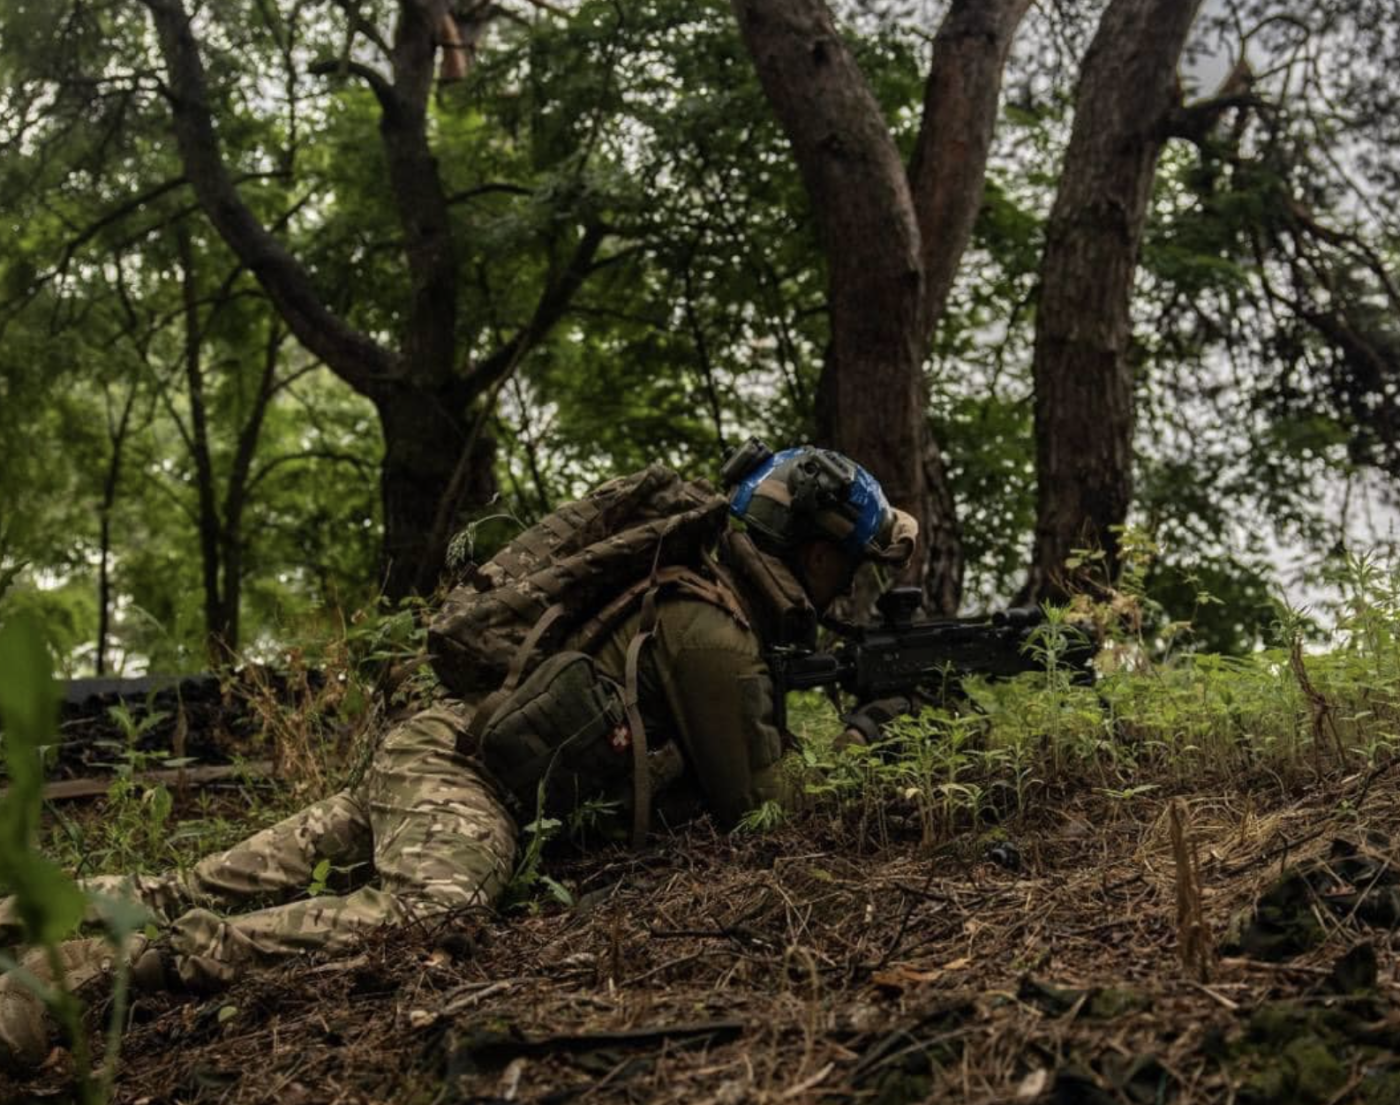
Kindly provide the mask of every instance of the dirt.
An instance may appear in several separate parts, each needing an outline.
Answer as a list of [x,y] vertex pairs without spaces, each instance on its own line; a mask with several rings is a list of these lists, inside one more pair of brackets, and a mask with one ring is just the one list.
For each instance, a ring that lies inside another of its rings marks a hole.
[[[966,835],[929,850],[892,822],[881,845],[863,844],[856,817],[815,816],[762,837],[720,836],[702,824],[640,853],[617,851],[555,861],[551,869],[577,899],[505,917],[466,915],[372,937],[354,956],[304,962],[245,982],[220,996],[162,995],[138,1000],[123,1053],[116,1100],[127,1103],[594,1102],[998,1102],[1097,1103],[1236,1102],[1246,1105],[1400,1104],[1400,976],[1394,944],[1392,842],[1400,842],[1400,771],[1342,773],[1295,795],[1178,796],[1199,876],[1199,924],[1208,954],[1188,969],[1179,954],[1178,866],[1164,797],[1125,803],[1090,794],[1047,800],[1038,823]],[[49,1069],[24,1086],[0,1082],[0,1101],[58,1094],[66,1057],[58,1050]],[[1295,944],[1259,943],[1258,924],[1283,930]]]

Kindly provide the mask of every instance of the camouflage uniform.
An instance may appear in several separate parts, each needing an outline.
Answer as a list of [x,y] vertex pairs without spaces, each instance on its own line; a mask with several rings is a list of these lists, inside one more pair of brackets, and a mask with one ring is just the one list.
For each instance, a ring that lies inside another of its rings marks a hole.
[[[94,891],[134,896],[157,915],[173,969],[183,983],[200,989],[225,985],[246,971],[305,951],[344,951],[368,930],[466,907],[494,905],[512,875],[517,852],[517,827],[504,797],[477,765],[455,749],[471,715],[467,707],[449,703],[428,708],[387,733],[360,785],[324,799],[226,851],[205,858],[188,871],[157,876],[104,876],[85,882]],[[676,822],[707,808],[726,827],[767,798],[791,797],[782,736],[773,722],[773,692],[760,637],[748,618],[699,599],[679,597],[661,603],[655,634],[640,670],[638,690],[648,733],[654,806],[666,821]],[[343,895],[304,896],[322,859],[339,868],[359,867],[378,881]],[[599,671],[621,683],[627,646],[638,631],[639,613],[623,621],[594,652]],[[632,796],[630,755],[618,755],[614,768],[600,764],[598,791],[629,808]],[[5,908],[0,905],[0,934],[5,928]]]
[[[133,895],[154,912],[167,936],[175,970],[185,984],[203,989],[226,984],[248,968],[267,965],[289,955],[310,950],[342,951],[369,929],[495,901],[511,875],[516,855],[516,826],[487,782],[454,748],[464,712],[446,705],[426,709],[387,733],[361,785],[326,798],[221,853],[207,857],[186,872],[134,877],[106,876],[86,881],[85,887],[110,894]],[[373,868],[379,886],[365,885],[346,895],[304,896],[322,859],[338,867]]]

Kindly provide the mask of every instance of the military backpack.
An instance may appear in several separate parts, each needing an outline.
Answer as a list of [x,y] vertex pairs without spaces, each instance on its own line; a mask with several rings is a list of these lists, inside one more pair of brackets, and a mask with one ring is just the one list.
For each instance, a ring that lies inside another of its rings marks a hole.
[[[634,837],[644,837],[648,803],[645,735],[637,701],[637,664],[655,623],[655,604],[664,591],[679,591],[723,607],[743,619],[737,600],[705,567],[706,552],[725,528],[728,502],[703,481],[688,481],[659,464],[603,484],[584,499],[566,504],[507,544],[484,564],[459,563],[458,580],[429,624],[428,642],[434,670],[446,687],[468,699],[480,699],[461,750],[481,758],[523,805],[554,768],[591,759],[589,748],[605,741],[616,750],[632,749],[635,793]],[[571,717],[573,711],[543,704],[522,714],[522,695],[548,686],[571,687],[585,672],[576,661],[530,676],[568,640],[572,649],[587,652],[640,606],[643,612],[641,630],[628,646],[625,687],[615,689],[614,710],[600,675],[596,694],[599,704],[595,724],[543,725],[541,719]],[[524,729],[536,728],[526,747]]]

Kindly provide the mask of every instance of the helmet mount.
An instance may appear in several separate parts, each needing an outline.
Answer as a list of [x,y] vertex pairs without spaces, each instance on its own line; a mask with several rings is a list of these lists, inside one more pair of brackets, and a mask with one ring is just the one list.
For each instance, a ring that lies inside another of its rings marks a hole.
[[900,513],[891,508],[878,482],[865,469],[838,452],[805,444],[776,453],[754,437],[727,458],[721,474],[730,492],[730,514],[741,521],[759,544],[778,556],[787,557],[808,540],[829,539],[857,561],[865,559],[895,560],[888,541]]

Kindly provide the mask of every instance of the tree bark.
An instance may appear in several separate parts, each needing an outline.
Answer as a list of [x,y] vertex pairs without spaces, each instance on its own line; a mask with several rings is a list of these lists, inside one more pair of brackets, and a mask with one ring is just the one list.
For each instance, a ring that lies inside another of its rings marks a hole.
[[968,246],[983,198],[986,167],[998,109],[1004,71],[1016,32],[1030,5],[1030,0],[955,0],[933,40],[931,65],[926,84],[920,129],[908,169],[920,231],[920,254],[925,279],[923,328],[930,337],[942,317],[962,255]]
[[767,97],[790,141],[813,211],[828,266],[831,337],[816,399],[819,438],[870,468],[895,503],[919,519],[922,539],[909,575],[925,585],[927,604],[944,613],[957,609],[964,570],[960,534],[942,455],[927,426],[923,361],[980,205],[986,158],[1000,93],[1001,73],[1015,31],[1029,0],[956,0],[936,38],[921,130],[912,164],[906,173],[879,107],[821,0],[732,0],[739,26]]
[[228,659],[236,645],[228,639],[220,588],[220,566],[222,546],[222,527],[218,510],[212,456],[209,441],[201,352],[203,336],[199,315],[199,294],[192,246],[187,224],[181,220],[176,226],[177,247],[181,272],[184,334],[184,369],[190,409],[190,425],[187,440],[195,470],[195,483],[207,652],[211,663],[217,667]]
[[[920,258],[924,276],[921,329],[926,349],[942,319],[960,262],[970,241],[983,198],[986,166],[999,105],[1004,71],[1017,30],[1029,8],[1031,0],[954,0],[934,39],[920,127],[908,172],[920,233]],[[928,560],[925,590],[929,606],[942,614],[955,614],[960,604],[965,571],[961,530],[942,452],[932,433],[926,433],[924,460],[928,505],[923,517]]]
[[1048,224],[1037,313],[1034,366],[1037,461],[1037,521],[1032,569],[1021,599],[1031,600],[1065,593],[1065,560],[1075,548],[1101,549],[1109,579],[1118,572],[1119,528],[1126,519],[1132,493],[1133,378],[1129,354],[1131,339],[1130,297],[1159,154],[1182,98],[1176,68],[1200,0],[1111,0],[1086,56],[1076,96],[1075,118],[1056,201]]
[[266,416],[278,387],[277,372],[285,332],[281,330],[276,315],[268,319],[268,332],[258,384],[247,419],[240,428],[223,501],[221,530],[222,580],[220,595],[220,624],[231,651],[239,646],[241,629],[241,593],[246,545],[243,528],[243,519],[252,483],[252,467]]
[[98,594],[99,602],[95,668],[98,677],[107,673],[107,645],[111,624],[111,573],[110,568],[112,543],[111,518],[120,484],[122,466],[131,418],[139,387],[134,382],[129,389],[115,424],[111,422],[110,406],[108,416],[108,434],[112,449],[104,480],[102,497],[99,508],[99,528],[100,548]]

